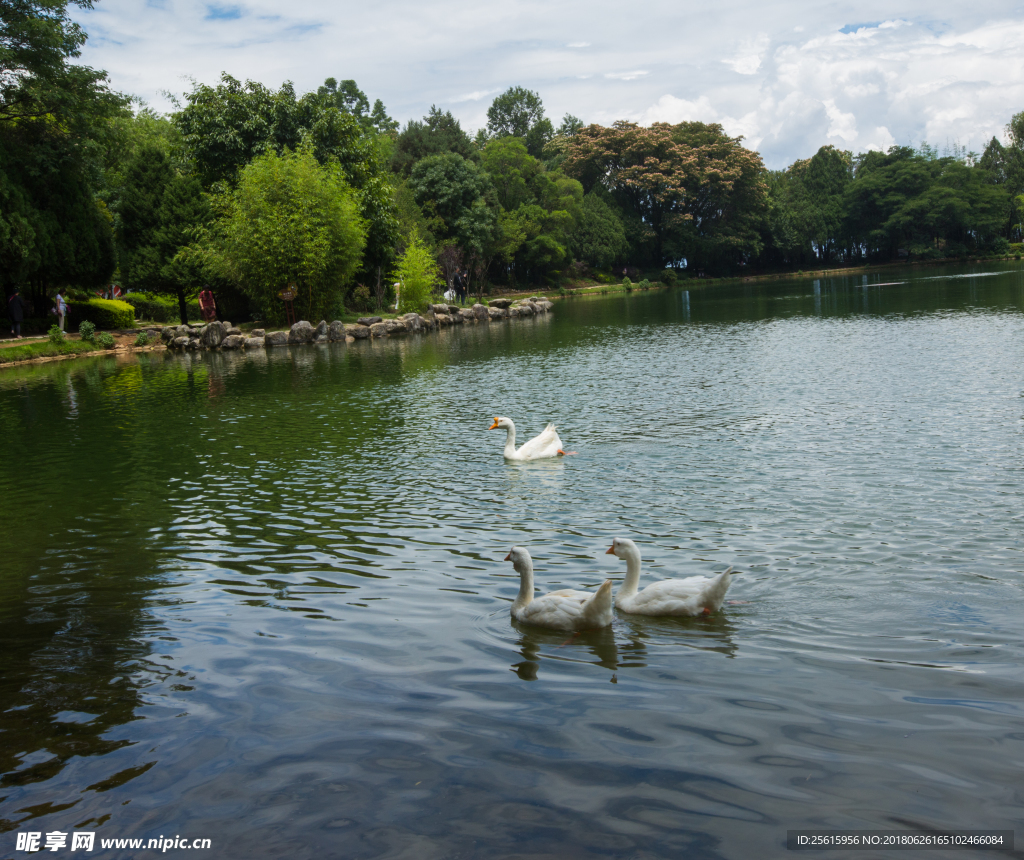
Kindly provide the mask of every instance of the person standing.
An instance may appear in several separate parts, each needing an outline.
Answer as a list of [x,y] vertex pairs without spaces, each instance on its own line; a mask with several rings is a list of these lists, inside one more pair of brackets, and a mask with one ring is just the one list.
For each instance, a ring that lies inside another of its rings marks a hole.
[[212,292],[207,285],[199,294],[198,301],[200,308],[202,318],[207,323],[212,322],[216,317],[216,303]]
[[21,339],[20,329],[24,314],[24,309],[20,294],[19,288],[15,287],[11,295],[8,299],[8,313],[12,324],[11,335],[17,338]]
[[65,324],[67,313],[67,304],[63,288],[58,290],[56,298],[56,306],[58,318],[58,325],[61,332],[65,332]]

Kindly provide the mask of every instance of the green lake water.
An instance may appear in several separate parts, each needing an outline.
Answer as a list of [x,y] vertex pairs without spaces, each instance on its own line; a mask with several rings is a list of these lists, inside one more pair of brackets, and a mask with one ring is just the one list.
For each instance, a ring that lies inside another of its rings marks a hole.
[[[158,352],[0,370],[0,857],[14,856],[17,832],[92,831],[100,838],[210,837],[216,858],[784,858],[787,829],[1013,828],[1022,822],[1024,750],[1024,268],[995,264],[566,300],[545,317],[375,342],[192,356]],[[617,618],[612,628],[575,637],[512,626],[508,612],[519,581],[504,557],[514,543],[532,550],[539,589],[590,588],[624,574],[624,563],[604,553],[614,536],[634,538],[644,554],[645,581],[737,569],[723,612],[701,619]],[[502,462],[503,433],[486,431],[495,414],[511,416],[524,440],[554,420],[573,457],[524,465]],[[96,857],[155,856],[156,851],[98,850]]]

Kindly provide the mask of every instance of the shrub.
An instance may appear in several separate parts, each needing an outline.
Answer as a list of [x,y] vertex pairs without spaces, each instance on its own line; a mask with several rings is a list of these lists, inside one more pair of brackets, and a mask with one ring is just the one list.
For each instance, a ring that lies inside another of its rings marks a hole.
[[91,341],[95,336],[96,328],[95,324],[88,320],[83,320],[79,325],[79,333],[82,340]]
[[438,265],[422,241],[416,235],[399,260],[393,278],[402,284],[399,293],[399,312],[403,313],[413,311],[418,312],[424,309],[429,301],[436,286],[443,283]]
[[92,322],[98,329],[120,329],[133,327],[135,319],[135,312],[133,306],[123,301],[94,298],[85,302],[73,301],[68,303],[69,307],[69,318],[72,324],[87,321]]
[[136,347],[140,347],[148,345],[149,341],[149,335],[145,332],[139,332],[136,337],[134,344]]
[[651,289],[652,285],[650,281],[646,278],[645,278],[639,282],[638,287],[641,290],[647,290]]
[[627,291],[632,289],[632,282],[628,276],[623,278],[622,285]]
[[50,343],[59,345],[65,342],[64,332],[56,324],[51,326],[48,332],[48,336]]
[[106,349],[113,348],[115,345],[115,341],[112,335],[108,332],[102,332],[96,339],[98,344]]
[[660,273],[659,278],[661,282],[667,286],[673,286],[677,280],[677,275],[674,269],[666,268]]
[[[135,316],[139,319],[146,319],[163,323],[179,321],[179,310],[177,298],[169,296],[157,295],[149,293],[128,293],[123,300],[135,308]],[[197,320],[201,317],[198,301],[187,301],[186,306],[186,312],[189,319]]]

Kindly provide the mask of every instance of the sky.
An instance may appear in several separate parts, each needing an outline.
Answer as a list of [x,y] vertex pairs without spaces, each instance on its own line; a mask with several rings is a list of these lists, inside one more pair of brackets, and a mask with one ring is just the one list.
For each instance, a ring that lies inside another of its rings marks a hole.
[[196,81],[214,85],[222,72],[277,88],[289,79],[300,93],[317,88],[327,77],[355,80],[371,101],[381,98],[393,119],[420,119],[432,105],[451,111],[471,134],[486,124],[486,110],[496,95],[517,84],[538,92],[555,127],[568,112],[588,123],[714,121],[761,153],[767,167],[780,169],[828,144],[855,152],[928,142],[943,151],[956,145],[980,152],[994,135],[1003,139],[1010,116],[1024,110],[1024,1],[989,0],[979,5],[947,2],[765,2],[761,0],[563,0],[554,3],[535,0],[379,0],[359,3],[331,0],[219,2],[196,0],[97,0],[94,9],[74,12],[90,34],[81,62],[108,71],[114,89],[137,96],[159,112],[173,109],[168,93],[180,98]]

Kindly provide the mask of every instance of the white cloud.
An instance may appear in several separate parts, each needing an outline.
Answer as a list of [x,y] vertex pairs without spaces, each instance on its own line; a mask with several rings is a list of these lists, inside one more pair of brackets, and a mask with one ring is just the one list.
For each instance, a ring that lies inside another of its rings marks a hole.
[[73,11],[90,34],[82,61],[109,70],[114,88],[140,96],[159,108],[170,108],[161,92],[188,90],[190,79],[214,84],[221,71],[276,87],[291,79],[300,92],[316,88],[327,77],[354,78],[371,99],[381,98],[395,119],[419,118],[434,104],[448,104],[470,132],[485,123],[489,98],[515,84],[539,91],[553,120],[569,112],[588,122],[704,120],[718,122],[760,150],[768,166],[782,167],[830,142],[855,151],[928,140],[940,146],[952,140],[979,150],[1024,104],[1024,15],[1017,0],[988,0],[984,6],[965,7],[950,0],[935,0],[919,14],[894,15],[890,0],[859,0],[853,19],[848,6],[835,3],[773,5],[751,0],[725,0],[727,6],[682,4],[669,0],[635,0],[627,14],[594,14],[605,8],[578,0],[541,6],[536,0],[509,0],[501,4],[481,4],[472,0],[438,0],[430,5],[403,0],[357,5],[318,0],[287,4],[279,0],[205,2],[196,0],[104,0],[92,10]]
[[762,33],[755,38],[745,40],[734,57],[723,61],[727,65],[731,67],[735,72],[745,75],[754,75],[761,66],[763,56],[771,41],[767,34]]

